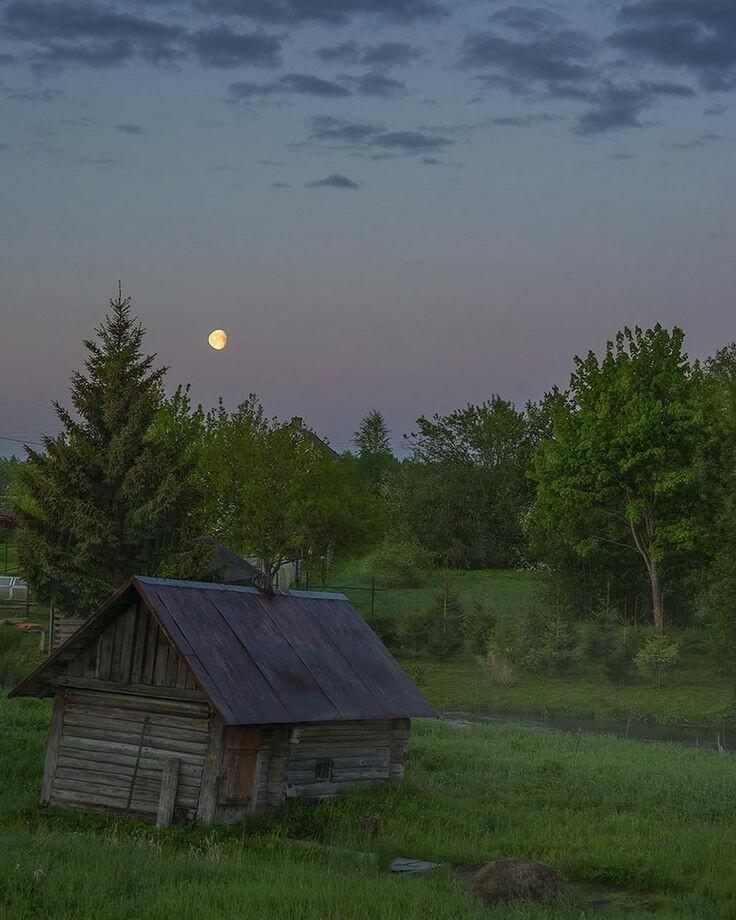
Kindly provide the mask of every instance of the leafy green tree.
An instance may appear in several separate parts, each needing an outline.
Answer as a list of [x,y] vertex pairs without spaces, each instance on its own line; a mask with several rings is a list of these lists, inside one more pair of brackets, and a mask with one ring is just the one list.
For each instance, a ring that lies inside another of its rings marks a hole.
[[417,420],[417,429],[409,438],[413,456],[403,464],[397,505],[401,516],[425,545],[450,564],[462,566],[502,566],[515,563],[522,536],[521,520],[532,498],[533,490],[527,474],[533,457],[533,446],[525,412],[517,410],[512,403],[493,395],[490,401],[479,405],[469,405],[446,416],[422,417]]
[[362,486],[351,456],[334,458],[319,439],[301,427],[268,418],[254,393],[230,414],[221,403],[208,413],[192,408],[187,390],[178,390],[159,415],[157,433],[166,442],[172,435],[187,441],[194,466],[193,478],[198,492],[203,495],[203,514],[207,531],[238,552],[257,559],[270,584],[284,563],[299,557],[307,568],[320,569],[335,550],[348,551],[361,543],[370,528],[370,511],[366,489]]
[[708,484],[704,503],[704,513],[708,516],[713,540],[711,565],[704,571],[705,579],[698,598],[699,614],[707,626],[713,659],[719,671],[730,679],[736,701],[736,561],[736,342],[716,352],[705,364],[705,413],[711,428],[710,448],[706,464],[706,480]]
[[431,568],[433,560],[431,552],[421,545],[408,528],[404,525],[400,525],[387,533],[379,543],[361,560],[358,570],[362,575],[375,579],[378,584],[387,587],[418,587],[425,581]]
[[678,553],[692,551],[703,537],[697,509],[702,484],[701,463],[706,434],[702,402],[702,375],[698,366],[691,365],[682,349],[684,336],[679,328],[669,332],[658,325],[646,331],[626,329],[607,345],[603,359],[590,352],[585,359],[577,358],[567,397],[553,412],[553,437],[543,442],[534,466],[537,495],[532,515],[536,526],[583,558],[604,544],[637,555],[648,576],[654,625],[662,633],[665,623],[662,577],[663,568]]
[[34,597],[68,614],[88,615],[131,574],[188,574],[193,561],[188,542],[198,533],[197,502],[180,445],[172,439],[165,444],[152,438],[152,426],[162,398],[162,382],[167,369],[154,367],[155,356],[142,353],[144,329],[130,314],[130,298],[124,298],[120,287],[117,298],[110,301],[110,312],[96,332],[97,339],[86,340],[85,372],[72,374],[70,395],[74,412],[54,403],[62,431],[57,437],[45,437],[43,452],[28,449],[28,461],[21,466],[19,477],[23,495],[17,512],[23,531],[19,544],[19,560]]
[[658,635],[649,640],[634,657],[634,661],[638,670],[641,674],[654,680],[658,686],[662,686],[663,680],[676,664],[679,658],[679,649],[677,644],[664,635]]

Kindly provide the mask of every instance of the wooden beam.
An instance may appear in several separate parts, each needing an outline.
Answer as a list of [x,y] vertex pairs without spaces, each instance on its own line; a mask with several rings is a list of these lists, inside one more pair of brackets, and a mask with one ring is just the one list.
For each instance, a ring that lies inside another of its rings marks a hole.
[[66,702],[66,691],[57,690],[53,708],[50,731],[45,763],[41,795],[41,804],[48,804],[51,796],[60,747],[63,725],[63,719]]
[[139,684],[124,684],[112,681],[68,675],[61,675],[52,682],[57,686],[72,687],[77,688],[154,697],[158,696],[166,698],[203,702],[207,700],[201,692],[182,688],[164,687]]
[[172,822],[177,790],[179,767],[179,760],[175,758],[168,758],[164,764],[156,823],[158,829],[169,827]]
[[217,805],[217,795],[222,763],[222,759],[224,747],[224,725],[220,716],[212,713],[209,742],[205,758],[196,817],[197,823],[207,826],[213,824]]

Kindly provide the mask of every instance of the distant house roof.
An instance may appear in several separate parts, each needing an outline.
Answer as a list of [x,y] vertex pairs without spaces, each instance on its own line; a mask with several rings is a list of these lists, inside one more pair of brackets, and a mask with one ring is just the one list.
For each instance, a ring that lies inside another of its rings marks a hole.
[[333,459],[338,459],[339,455],[328,443],[321,438],[312,430],[305,425],[304,421],[301,417],[295,416],[290,421],[289,426],[303,436],[311,440],[320,447]]
[[228,725],[370,720],[437,715],[379,639],[343,595],[279,590],[272,598],[255,588],[136,577],[132,578],[90,619],[10,694],[41,697],[53,693],[53,682],[73,659],[139,596],[190,667],[206,697]]
[[203,575],[216,577],[219,583],[246,586],[263,587],[265,583],[265,574],[254,565],[233,552],[213,537],[207,536],[196,537],[195,543],[206,546],[211,549],[212,554]]

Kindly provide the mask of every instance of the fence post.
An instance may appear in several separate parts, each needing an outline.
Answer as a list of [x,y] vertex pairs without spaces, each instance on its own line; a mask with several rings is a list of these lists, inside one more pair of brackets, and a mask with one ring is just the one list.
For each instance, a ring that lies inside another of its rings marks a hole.
[[371,599],[370,603],[371,615],[372,617],[374,615],[375,607],[375,578],[372,578],[371,583]]

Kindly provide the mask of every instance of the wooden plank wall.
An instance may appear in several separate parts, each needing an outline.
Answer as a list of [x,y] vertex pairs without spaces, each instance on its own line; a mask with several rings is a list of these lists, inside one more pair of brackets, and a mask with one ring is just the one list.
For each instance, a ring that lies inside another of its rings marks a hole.
[[112,681],[117,683],[195,689],[198,685],[185,660],[176,650],[143,604],[139,603],[132,606],[112,622],[91,645],[69,664],[66,670],[66,675]]
[[402,779],[404,775],[405,762],[410,733],[410,719],[395,719],[393,723],[392,737],[390,759],[390,779]]
[[179,763],[173,816],[177,823],[193,821],[196,813],[210,728],[209,707],[204,703],[176,699],[154,698],[137,695],[71,688],[58,691],[64,701],[60,735],[48,802],[53,805],[84,810],[120,812],[149,820],[156,819],[167,760],[176,759]]
[[[394,733],[393,720],[333,723],[302,724],[295,727],[292,733],[285,778],[287,796],[317,798],[331,797],[340,793],[345,787],[386,781],[390,778]],[[333,760],[332,775],[329,780],[315,778],[316,765],[319,760]]]

